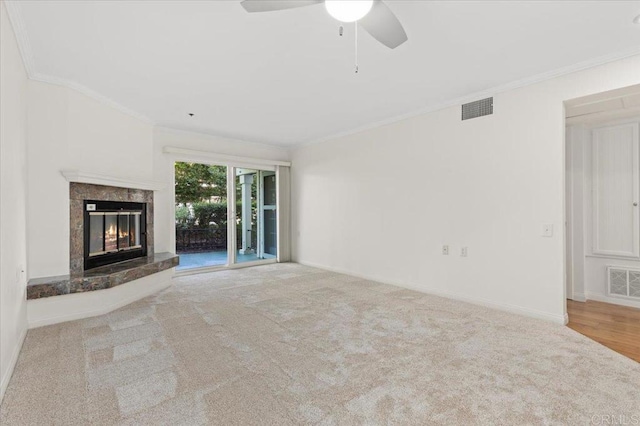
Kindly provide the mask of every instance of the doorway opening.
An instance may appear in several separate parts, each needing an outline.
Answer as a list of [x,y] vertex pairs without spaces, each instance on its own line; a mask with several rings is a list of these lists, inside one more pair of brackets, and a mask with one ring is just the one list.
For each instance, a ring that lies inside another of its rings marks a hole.
[[180,162],[175,162],[175,201],[176,253],[180,255],[180,264],[177,269],[184,270],[207,267],[226,266],[229,260],[228,251],[228,213],[227,166]]
[[640,356],[640,347],[633,349],[626,342],[640,342],[640,328],[636,322],[640,312],[640,85],[628,87],[572,100],[565,102],[566,144],[566,201],[566,216],[565,260],[567,309],[570,327],[630,357]]
[[269,171],[241,168],[235,168],[237,199],[237,226],[238,244],[236,254],[236,261],[240,263],[265,259],[275,259],[277,255],[276,181],[275,171]]
[[175,203],[176,253],[180,255],[179,272],[273,262],[277,260],[277,180],[275,170],[270,170],[188,162],[175,162]]

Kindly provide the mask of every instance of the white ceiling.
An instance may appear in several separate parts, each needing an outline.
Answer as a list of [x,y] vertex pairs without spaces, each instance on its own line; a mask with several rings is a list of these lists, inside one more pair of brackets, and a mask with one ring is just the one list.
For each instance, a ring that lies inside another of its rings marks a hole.
[[410,40],[393,51],[381,45],[363,31],[359,32],[359,74],[354,74],[354,41],[352,24],[346,24],[344,37],[338,37],[338,23],[327,14],[322,5],[261,14],[247,14],[236,0],[200,1],[159,1],[75,0],[67,1],[19,0],[11,3],[11,17],[30,65],[32,75],[89,89],[163,126],[287,146],[336,135],[402,116],[436,107],[462,97],[583,62],[617,54],[640,53],[640,26],[631,22],[640,12],[640,1],[386,1],[405,27]]

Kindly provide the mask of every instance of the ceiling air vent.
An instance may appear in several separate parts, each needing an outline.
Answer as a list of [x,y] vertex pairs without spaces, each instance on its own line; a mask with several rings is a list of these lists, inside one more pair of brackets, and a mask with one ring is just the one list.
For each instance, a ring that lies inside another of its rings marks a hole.
[[488,98],[472,102],[462,105],[462,120],[465,120],[484,116],[493,114],[493,97]]

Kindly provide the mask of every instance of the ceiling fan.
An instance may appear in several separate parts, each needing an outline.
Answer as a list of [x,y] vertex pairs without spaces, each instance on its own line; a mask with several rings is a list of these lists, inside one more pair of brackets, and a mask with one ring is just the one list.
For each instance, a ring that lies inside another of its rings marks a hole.
[[247,12],[269,12],[314,5],[324,3],[329,14],[340,22],[357,22],[372,36],[381,43],[392,49],[397,47],[408,40],[405,30],[400,22],[388,6],[381,0],[243,0],[241,4]]

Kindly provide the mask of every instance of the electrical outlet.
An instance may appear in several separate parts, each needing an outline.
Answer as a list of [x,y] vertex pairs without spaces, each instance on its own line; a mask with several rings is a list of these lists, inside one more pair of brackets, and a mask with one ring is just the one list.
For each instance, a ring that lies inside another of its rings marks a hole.
[[445,255],[449,255],[449,246],[447,245],[443,245],[442,248],[442,254]]
[[468,253],[468,248],[466,247],[462,247],[461,249],[460,256],[463,257],[467,257]]

